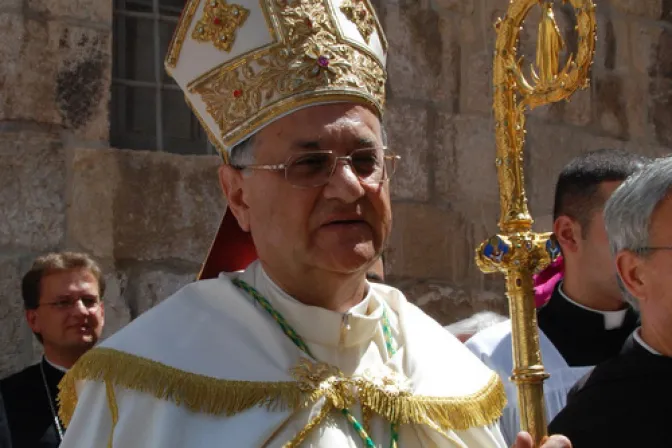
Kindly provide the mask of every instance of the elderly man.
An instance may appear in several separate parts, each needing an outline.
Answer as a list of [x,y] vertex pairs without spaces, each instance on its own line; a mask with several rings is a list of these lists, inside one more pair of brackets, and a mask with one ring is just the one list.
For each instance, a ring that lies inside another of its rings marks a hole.
[[[381,123],[384,101],[386,40],[369,2],[322,0],[237,1],[236,5],[216,0],[186,2],[166,63],[227,161],[218,172],[229,206],[201,276],[207,279],[189,285],[135,321],[80,362],[64,381],[61,397],[64,420],[71,422],[62,447],[268,447],[291,446],[338,447],[376,446],[431,447],[504,447],[496,422],[505,400],[499,379],[455,339],[390,286],[366,282],[366,273],[383,251],[391,230],[389,182],[399,158],[387,150]],[[566,438],[556,438],[548,443],[566,447]],[[521,437],[520,447],[530,446],[529,438]]]
[[625,298],[641,310],[641,325],[626,343],[619,356],[598,366],[577,385],[568,398],[567,407],[551,422],[550,430],[570,435],[575,447],[664,447],[672,446],[672,435],[669,430],[669,417],[672,413],[672,310],[672,156],[659,160],[630,178],[618,188],[606,205],[604,216],[610,245]]
[[[39,448],[59,447],[65,430],[57,416],[57,387],[67,370],[71,368],[79,358],[96,344],[102,334],[104,323],[104,305],[102,300],[105,290],[105,282],[100,266],[85,253],[62,252],[48,254],[38,257],[31,268],[23,277],[22,290],[23,301],[27,323],[44,349],[44,355],[40,362],[0,381],[0,441],[11,438],[13,447]],[[7,415],[4,419],[2,401]]]
[[[611,194],[624,180],[651,159],[622,150],[600,149],[577,156],[564,167],[557,181],[554,209],[554,233],[562,250],[564,261],[564,278],[556,284],[550,299],[538,311],[540,342],[544,366],[551,376],[544,384],[547,418],[551,419],[565,406],[567,393],[573,385],[597,364],[617,355],[625,341],[637,326],[638,314],[623,301],[613,270],[609,269],[611,259],[602,214],[604,205]],[[465,345],[504,378],[508,401],[503,413],[501,428],[507,442],[514,441],[519,428],[516,385],[508,380],[513,368],[510,320],[476,333]]]

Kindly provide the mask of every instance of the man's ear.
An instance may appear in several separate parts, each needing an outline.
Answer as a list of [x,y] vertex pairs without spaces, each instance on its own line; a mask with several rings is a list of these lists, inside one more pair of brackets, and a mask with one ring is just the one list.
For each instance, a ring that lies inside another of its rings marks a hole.
[[642,277],[644,260],[632,251],[625,250],[618,253],[615,260],[617,272],[624,286],[631,295],[642,301],[646,301],[645,283]]
[[579,224],[571,218],[562,214],[554,221],[553,228],[553,232],[561,248],[563,253],[577,252],[579,248],[579,242],[582,238],[581,233],[581,228]]
[[249,213],[249,208],[245,202],[243,173],[239,170],[234,168],[226,164],[222,164],[219,168],[218,172],[220,184],[227,201],[227,205],[231,210],[237,220],[239,225],[243,231],[250,232]]
[[40,333],[40,329],[38,317],[37,312],[37,310],[31,309],[25,311],[25,314],[26,320],[33,333]]

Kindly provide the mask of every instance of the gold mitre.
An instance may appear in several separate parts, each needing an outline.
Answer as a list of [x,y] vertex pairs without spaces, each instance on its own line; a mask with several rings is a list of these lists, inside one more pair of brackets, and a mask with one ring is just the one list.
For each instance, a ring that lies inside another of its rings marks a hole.
[[180,18],[165,61],[166,69],[184,91],[188,103],[225,159],[230,149],[276,119],[307,106],[339,102],[357,103],[369,106],[382,118],[385,96],[387,42],[370,0],[189,0]]

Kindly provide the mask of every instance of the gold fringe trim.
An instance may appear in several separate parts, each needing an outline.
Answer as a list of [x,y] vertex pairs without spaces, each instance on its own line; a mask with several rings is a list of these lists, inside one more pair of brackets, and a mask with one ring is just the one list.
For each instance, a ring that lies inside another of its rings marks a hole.
[[118,410],[114,388],[113,384],[109,382],[105,382],[108,405],[110,411],[112,423],[108,443],[108,448],[113,448],[113,436],[116,425],[118,421]]
[[425,424],[433,424],[444,430],[462,430],[491,424],[500,417],[507,400],[503,383],[497,375],[493,374],[487,385],[480,390],[473,394],[460,397],[436,397],[393,395],[387,394],[369,384],[359,384],[359,396],[362,406],[369,408],[390,422]]
[[258,382],[223,380],[196,374],[177,369],[161,363],[107,348],[95,348],[83,355],[64,377],[59,386],[59,416],[64,425],[68,426],[74,413],[78,398],[75,385],[77,381],[85,380],[109,383],[119,387],[151,395],[161,400],[171,401],[196,413],[204,413],[214,415],[235,415],[253,407],[264,406],[273,410],[283,410],[287,408],[295,408],[302,404],[302,395],[294,382]]
[[[265,407],[271,410],[283,410],[307,407],[322,397],[327,397],[326,407],[329,401],[348,404],[349,397],[339,396],[350,392],[350,386],[357,390],[356,398],[363,408],[368,408],[390,422],[424,424],[444,430],[464,430],[469,428],[490,425],[499,418],[506,403],[504,387],[498,376],[494,374],[486,386],[474,394],[454,398],[415,396],[405,393],[395,393],[381,389],[363,378],[341,378],[334,389],[324,391],[325,384],[315,384],[314,390],[307,390],[304,384],[296,382],[253,382],[217,379],[180,370],[155,361],[107,348],[95,348],[86,353],[65,376],[59,386],[59,415],[63,423],[68,426],[74,413],[77,402],[76,382],[81,380],[96,381],[154,396],[158,399],[172,402],[193,412],[229,416],[240,413],[254,407]],[[113,419],[117,418],[115,401]]]

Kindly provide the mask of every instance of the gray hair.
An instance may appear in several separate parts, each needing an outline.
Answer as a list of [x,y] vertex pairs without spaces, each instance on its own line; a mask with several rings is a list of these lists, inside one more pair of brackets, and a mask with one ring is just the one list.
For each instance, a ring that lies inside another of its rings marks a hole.
[[[604,211],[604,220],[611,251],[614,256],[622,251],[631,251],[646,254],[644,249],[650,245],[650,228],[652,216],[657,207],[672,191],[672,157],[665,157],[654,161],[626,179],[612,195],[606,203]],[[637,309],[639,301],[625,287],[619,274],[618,281],[626,301]]]
[[475,314],[470,317],[443,327],[455,336],[462,334],[474,334],[489,327],[504,321],[509,318],[491,311],[482,311]]
[[243,167],[255,163],[254,148],[254,134],[232,147],[229,156],[229,163],[235,167]]

